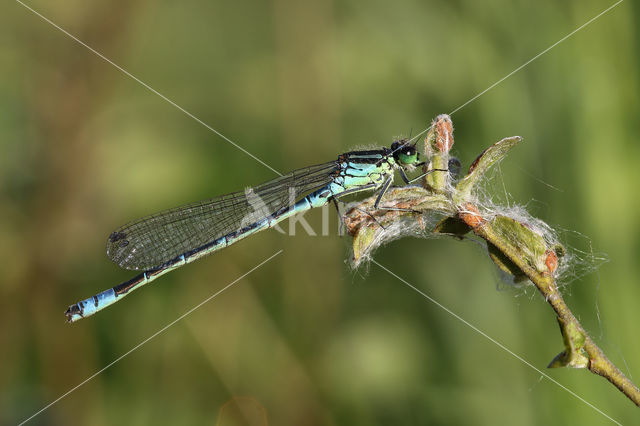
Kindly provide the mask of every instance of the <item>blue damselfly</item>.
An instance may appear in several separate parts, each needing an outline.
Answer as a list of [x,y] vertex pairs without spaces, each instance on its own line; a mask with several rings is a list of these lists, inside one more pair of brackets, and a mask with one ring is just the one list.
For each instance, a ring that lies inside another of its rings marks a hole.
[[[408,184],[422,177],[425,173],[409,181],[406,173],[421,165],[415,145],[403,140],[393,142],[391,148],[346,152],[333,161],[297,170],[251,189],[226,195],[168,210],[142,218],[120,227],[109,236],[107,243],[107,253],[110,259],[122,268],[144,271],[132,279],[96,295],[70,306],[65,313],[68,321],[73,322],[93,314],[118,301],[132,291],[175,269],[228,246],[254,233],[271,227],[297,213],[321,206],[353,193],[380,190],[375,205],[376,209],[383,195],[392,184],[395,171],[399,171],[403,180]],[[447,170],[433,169],[426,173]]]

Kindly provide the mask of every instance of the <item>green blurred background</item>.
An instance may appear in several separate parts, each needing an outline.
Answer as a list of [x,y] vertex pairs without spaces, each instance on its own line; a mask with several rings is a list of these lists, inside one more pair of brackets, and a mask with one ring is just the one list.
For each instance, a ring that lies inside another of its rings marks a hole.
[[[275,177],[274,173],[86,49],[18,3],[2,5],[0,64],[0,424],[18,424],[280,249],[283,253],[32,420],[30,424],[241,424],[241,411],[251,425],[367,425],[371,424],[518,425],[611,424],[607,419],[374,265],[353,272],[348,265],[350,238],[310,236],[298,226],[295,238],[266,231],[159,280],[106,311],[73,325],[64,324],[65,307],[133,276],[110,262],[104,253],[107,234],[125,222],[162,209],[240,189]],[[31,6],[280,172],[335,158],[337,154],[364,145],[388,145],[394,137],[423,130],[434,116],[456,108],[609,6],[606,1],[380,1],[302,2],[289,0],[170,2],[77,0],[55,3],[31,0]],[[637,187],[640,177],[637,3],[626,1],[454,115],[455,152],[466,166],[488,145],[506,136],[521,135],[526,139],[501,165],[500,189],[504,180],[510,202],[527,203],[533,214],[552,224],[583,234],[578,248],[607,254],[609,262],[563,289],[568,303],[609,357],[628,375],[640,380],[639,206]],[[377,250],[374,258],[541,369],[563,348],[551,308],[533,291],[504,289],[486,255],[473,244],[442,240],[402,239]],[[583,370],[547,370],[548,374],[620,422],[638,423],[640,411],[608,382]],[[319,233],[322,212],[304,216]],[[336,215],[330,210],[331,230],[336,228]]]

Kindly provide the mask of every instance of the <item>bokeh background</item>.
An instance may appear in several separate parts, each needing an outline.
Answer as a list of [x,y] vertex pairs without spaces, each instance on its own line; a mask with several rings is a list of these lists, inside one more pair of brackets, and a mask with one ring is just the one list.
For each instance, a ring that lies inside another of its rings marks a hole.
[[[281,254],[36,417],[29,424],[387,425],[391,424],[520,425],[611,424],[607,419],[374,265],[353,272],[348,265],[350,238],[336,236],[336,214],[330,209],[331,235],[310,236],[298,225],[295,237],[269,230],[162,278],[100,314],[72,325],[64,324],[66,306],[133,276],[110,262],[104,254],[107,234],[127,221],[166,208],[244,188],[276,177],[272,172],[15,1],[2,5],[0,34],[0,418],[2,424],[18,424],[277,251]],[[439,113],[450,112],[614,3],[606,1],[315,1],[209,1],[173,2],[77,0],[56,3],[34,0],[26,3],[280,172],[324,161],[359,146],[388,145],[394,137],[419,132]],[[640,273],[639,119],[637,3],[626,1],[453,115],[456,140],[454,151],[467,166],[484,147],[506,136],[522,135],[525,139],[499,167],[497,197],[503,202],[527,204],[534,215],[577,236],[576,248],[610,258],[594,272],[563,287],[567,302],[606,353],[627,375],[640,380]],[[551,308],[535,292],[501,286],[489,259],[476,245],[445,240],[403,239],[377,250],[375,259],[541,369],[563,348]],[[605,380],[582,370],[547,370],[551,376],[618,421],[630,425],[640,418],[638,409]],[[319,234],[322,211],[304,216]]]

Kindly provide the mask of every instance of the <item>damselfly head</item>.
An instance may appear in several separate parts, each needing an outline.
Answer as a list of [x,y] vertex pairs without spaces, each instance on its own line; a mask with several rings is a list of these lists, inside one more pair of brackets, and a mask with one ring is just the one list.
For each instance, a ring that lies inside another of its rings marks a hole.
[[393,142],[391,146],[391,151],[394,158],[399,165],[404,166],[411,166],[416,164],[419,160],[419,154],[416,149],[414,144],[409,143],[407,139],[401,139]]

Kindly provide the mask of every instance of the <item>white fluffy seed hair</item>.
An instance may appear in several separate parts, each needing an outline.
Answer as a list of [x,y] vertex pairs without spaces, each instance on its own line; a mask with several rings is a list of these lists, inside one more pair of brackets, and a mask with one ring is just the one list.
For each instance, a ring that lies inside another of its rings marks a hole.
[[[598,270],[600,266],[608,261],[607,255],[595,252],[590,239],[579,232],[567,230],[557,226],[555,228],[530,214],[525,205],[515,203],[510,200],[510,194],[506,191],[499,166],[494,167],[486,176],[481,185],[477,189],[475,201],[485,217],[490,218],[500,215],[511,218],[523,224],[542,237],[549,248],[560,245],[564,248],[564,255],[558,259],[558,267],[554,274],[558,286],[565,286],[577,280]],[[491,194],[500,194],[498,187],[503,190],[505,199],[501,201],[507,205],[499,204]],[[511,276],[506,274],[500,274],[504,276],[504,282],[512,284]],[[519,285],[531,283],[527,280]]]
[[[561,228],[555,229],[529,213],[525,206],[509,202],[507,206],[494,203],[492,199],[488,188],[499,169],[495,169],[494,173],[490,173],[490,177],[478,188],[474,202],[479,208],[485,218],[490,219],[497,216],[503,216],[511,218],[523,224],[542,237],[549,248],[562,244],[565,250],[564,255],[558,259],[558,268],[555,272],[556,280],[559,286],[565,286],[574,281],[594,272],[604,263],[608,260],[605,254],[594,252],[590,241],[586,236],[574,231],[568,231]],[[354,269],[366,264],[371,260],[372,254],[378,247],[398,239],[409,236],[419,238],[442,238],[446,235],[438,234],[433,232],[435,226],[444,216],[436,211],[422,214],[420,220],[410,216],[403,216],[377,233],[372,241],[361,253],[360,257],[351,263]],[[531,282],[527,280],[519,283],[514,282],[513,276],[499,271],[499,275],[505,283],[511,286],[525,285]],[[347,210],[360,204],[356,202],[348,205]],[[483,241],[480,245],[486,249],[486,245]],[[517,236],[513,235],[515,245]],[[477,241],[471,237],[466,240]]]

